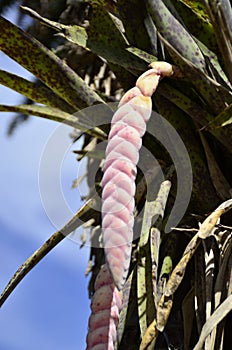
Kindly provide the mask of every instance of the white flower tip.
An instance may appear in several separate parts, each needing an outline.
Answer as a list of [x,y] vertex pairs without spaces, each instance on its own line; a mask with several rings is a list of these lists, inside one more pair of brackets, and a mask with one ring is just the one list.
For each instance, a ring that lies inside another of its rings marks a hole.
[[148,66],[150,67],[155,70],[156,70],[157,74],[161,76],[162,77],[166,76],[169,77],[173,75],[175,70],[175,67],[172,65],[166,62],[162,61],[156,61],[158,62],[153,62]]

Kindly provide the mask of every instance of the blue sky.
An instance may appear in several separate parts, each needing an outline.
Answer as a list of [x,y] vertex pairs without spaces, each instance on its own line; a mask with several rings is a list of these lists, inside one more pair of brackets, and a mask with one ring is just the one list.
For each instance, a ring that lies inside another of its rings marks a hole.
[[[12,137],[6,137],[7,127],[14,115],[0,112],[0,142],[1,162],[0,203],[0,289],[2,290],[17,269],[49,236],[66,222],[80,206],[80,189],[71,189],[72,182],[84,169],[84,165],[80,169],[70,148],[70,141],[68,137],[71,128],[65,128],[57,129],[58,124],[33,117],[26,123],[18,128]],[[70,239],[65,239],[36,267],[32,270],[16,289],[0,310],[0,349],[9,350],[45,350],[84,349],[90,303],[87,293],[88,280],[84,275],[88,260],[89,248],[80,249],[78,242],[74,242]],[[0,52],[0,68],[28,78],[32,77],[24,70]],[[0,104],[17,104],[22,102],[21,96],[0,85]],[[58,136],[61,129],[63,136],[52,157],[46,159],[46,167],[41,170],[40,163],[47,151],[46,144]],[[14,22],[15,13],[11,11],[4,16]],[[56,164],[57,155],[63,161]],[[56,194],[62,190],[63,199]],[[58,168],[61,174],[56,174]]]

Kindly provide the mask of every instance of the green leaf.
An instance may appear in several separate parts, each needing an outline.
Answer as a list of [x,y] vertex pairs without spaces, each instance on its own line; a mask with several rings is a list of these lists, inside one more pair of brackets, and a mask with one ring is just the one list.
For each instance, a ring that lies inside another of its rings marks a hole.
[[161,298],[158,305],[157,316],[157,321],[156,328],[161,332],[163,331],[165,326],[167,322],[172,308],[173,302],[173,296],[180,284],[184,277],[186,271],[187,265],[194,254],[201,241],[197,233],[192,239],[187,246],[185,250],[181,259],[174,269],[169,279],[165,288],[164,293]]
[[190,33],[205,45],[212,51],[218,54],[218,48],[213,27],[209,20],[209,17],[205,8],[201,1],[189,0],[174,0],[173,3],[183,21]]
[[55,233],[38,249],[24,262],[16,272],[7,285],[3,291],[0,296],[0,308],[13,291],[26,275],[57,245],[67,236],[77,228],[81,226],[85,220],[85,218],[91,216],[93,208],[96,208],[96,199],[90,199],[84,204],[65,226]]
[[[164,216],[164,212],[166,205],[171,185],[169,180],[162,182],[156,198],[154,201],[146,201],[145,206],[141,237],[139,244],[139,250],[138,277],[137,287],[138,291],[138,301],[139,321],[141,330],[142,340],[140,347],[141,350],[149,349],[148,346],[158,335],[155,325],[156,321],[155,314],[151,308],[153,304],[157,305],[160,298],[157,292],[157,272],[160,237],[160,227]],[[152,280],[153,286],[153,292],[151,294],[148,283]],[[153,226],[152,231],[152,235],[150,235],[150,228]],[[154,236],[154,230],[156,237],[155,241],[153,240]],[[152,331],[146,331],[152,327]],[[151,348],[154,348],[153,343]]]
[[81,47],[86,47],[88,36],[85,28],[81,27],[77,25],[65,25],[61,23],[57,22],[51,20],[41,16],[35,11],[27,7],[23,6],[21,6],[22,11],[24,12],[33,18],[37,20],[46,26],[50,27],[51,28],[56,31],[58,31],[60,36],[64,37],[68,40],[73,43],[75,43],[79,42]]
[[154,215],[157,219],[154,225],[151,230],[150,235],[150,249],[152,269],[152,278],[153,294],[155,306],[157,307],[160,296],[157,284],[158,284],[158,276],[159,260],[159,256],[161,240],[161,231],[164,215],[164,213],[169,194],[171,186],[171,183],[168,179],[161,184],[159,192],[156,199],[154,211]]
[[157,61],[157,57],[154,56],[136,47],[129,47],[128,46],[127,51],[131,52],[131,53],[145,61],[149,64],[153,62]]
[[211,149],[203,133],[201,131],[200,136],[201,140],[204,150],[207,161],[208,168],[212,182],[219,198],[222,200],[225,200],[231,197],[231,187],[220,168],[220,167],[215,158],[214,153]]
[[168,41],[163,38],[161,38],[173,59],[175,63],[181,70],[184,74],[184,77],[186,77],[188,82],[192,82],[195,89],[202,98],[202,99],[206,101],[207,105],[210,106],[213,113],[216,114],[220,113],[226,106],[227,104],[232,102],[232,93],[226,88],[210,77],[191,62],[180,54]]
[[[162,221],[167,200],[171,185],[170,181],[167,180],[162,183],[155,199],[147,199],[145,205],[144,214],[139,245],[137,276],[138,309],[140,326],[142,337],[144,334],[148,326],[154,318],[155,310],[155,302],[158,298],[156,294],[154,299],[154,292],[156,292],[156,286],[154,289],[154,282],[156,285],[157,277],[158,251],[159,251],[159,238],[154,242],[150,238],[150,231],[153,226],[160,231],[160,226]],[[155,265],[157,269],[153,269]],[[153,246],[153,243],[158,244]],[[150,198],[151,192],[149,196]]]
[[206,130],[211,131],[215,129],[216,128],[218,128],[222,127],[227,126],[232,123],[232,104],[231,104],[224,110],[208,124],[205,128]]
[[191,35],[189,33],[184,27],[176,18],[166,6],[162,0],[148,0],[147,2],[148,10],[153,20],[158,31],[178,52],[180,54],[191,62],[197,67],[201,70],[205,70],[205,61],[201,51]]
[[205,57],[207,57],[207,64],[209,64],[209,69],[212,65],[214,69],[228,85],[228,79],[219,64],[218,59],[221,55],[220,54],[215,35],[214,30],[205,7],[202,1],[182,0],[174,0],[173,2],[181,18],[198,45]]
[[4,85],[9,88],[25,96],[29,99],[35,102],[46,105],[52,107],[58,108],[70,113],[74,113],[76,111],[73,108],[51,90],[44,85],[43,84],[29,81],[21,77],[6,71],[0,70],[0,84]]
[[[128,39],[130,45],[138,47],[143,50],[151,52],[152,44],[149,36],[147,30],[146,25],[151,25],[152,21],[149,20],[149,16],[147,12],[146,5],[144,1],[136,0],[126,1],[128,0],[118,0],[117,5],[119,13],[119,16],[122,21],[125,31],[126,38]],[[152,51],[156,53],[157,49],[155,46]]]
[[82,159],[84,156],[88,156],[86,157],[91,158],[101,160],[105,158],[105,151],[95,150],[97,151],[80,150],[75,150],[77,151],[73,151],[73,153],[77,154],[82,157],[78,158],[78,159]]
[[211,75],[214,79],[215,80],[223,86],[227,88],[227,89],[231,89],[231,86],[230,81],[229,81],[227,76],[223,70],[219,62],[218,57],[215,53],[210,50],[201,42],[197,40],[197,42],[203,53],[208,62],[208,70],[210,71]]
[[232,64],[232,13],[231,2],[228,0],[217,1],[213,0],[204,0],[206,8],[213,26],[218,45],[221,52],[224,63],[226,69],[231,83],[232,83],[232,68],[231,70]]
[[[199,142],[199,137],[196,131],[196,127],[191,120],[182,110],[178,108],[168,100],[162,96],[156,95],[156,104],[158,112],[171,123],[172,127],[174,128],[184,144],[189,158],[189,163],[182,160],[178,166],[175,162],[176,170],[179,174],[177,175],[178,181],[178,187],[181,186],[182,192],[186,192],[186,190],[189,186],[191,182],[190,178],[186,176],[190,165],[191,171],[191,175],[193,179],[191,190],[191,200],[196,210],[207,210],[207,208],[211,207],[212,203],[217,204],[218,199],[215,195],[215,191],[213,186],[211,180],[206,163],[205,157],[202,153],[202,148]],[[179,147],[173,141],[172,151],[177,153],[180,158]],[[180,176],[184,174],[183,178],[179,183]],[[181,172],[179,166],[183,167]],[[181,103],[185,103],[184,99]],[[175,193],[172,194],[176,197]],[[180,204],[181,199],[179,199]]]
[[155,205],[155,201],[150,202],[146,201],[145,205],[143,221],[140,240],[139,243],[138,266],[137,267],[137,285],[138,305],[139,323],[140,325],[141,335],[143,335],[154,316],[154,308],[150,302],[152,296],[152,292],[151,279],[151,265],[149,244],[148,244],[150,229],[152,225],[153,213]]
[[138,57],[136,57],[126,50],[128,43],[119,28],[115,23],[110,15],[102,5],[94,2],[91,5],[91,14],[89,20],[89,25],[87,29],[76,25],[65,25],[51,21],[41,17],[34,11],[24,7],[24,9],[34,17],[59,32],[59,35],[72,42],[73,43],[90,50],[97,55],[104,58],[109,62],[119,65],[131,71],[136,70],[140,71],[146,69],[146,63]]
[[165,256],[164,260],[163,261],[160,274],[160,278],[164,277],[162,276],[165,275],[170,275],[170,274],[172,270],[172,260],[170,256]]
[[98,55],[104,57],[108,61],[113,63],[118,64],[125,68],[129,70],[143,70],[147,67],[142,60],[134,56],[126,50],[128,43],[125,38],[119,27],[115,23],[109,13],[101,6],[97,4],[93,3],[91,11],[90,24],[87,30],[88,37],[87,46],[89,49]]
[[42,81],[58,95],[62,98],[69,104],[77,109],[91,105],[97,102],[103,102],[99,96],[90,88],[84,82],[75,72],[51,51],[33,37],[2,17],[0,17],[1,34],[0,39],[0,49],[6,54],[32,73]]
[[[213,115],[209,113],[205,110],[206,107],[197,103],[192,99],[182,93],[165,82],[159,85],[159,93],[164,97],[172,102],[187,114],[204,129],[209,124],[210,126],[213,121]],[[232,131],[228,129],[220,129],[210,128],[209,130],[212,135],[217,139],[226,147],[229,152],[232,152]]]
[[119,323],[117,327],[117,334],[118,346],[121,343],[127,322],[133,315],[134,310],[136,307],[136,278],[136,273],[135,269],[133,269],[129,276],[123,289],[123,306],[119,316]]
[[[91,135],[97,137],[101,139],[106,139],[106,134],[102,130],[96,127],[94,128],[90,125],[86,124],[85,118],[82,120],[74,115],[69,114],[56,108],[34,105],[20,105],[14,106],[4,105],[0,105],[0,112],[13,112],[36,116],[65,124],[71,126]],[[77,115],[80,116],[80,114]]]

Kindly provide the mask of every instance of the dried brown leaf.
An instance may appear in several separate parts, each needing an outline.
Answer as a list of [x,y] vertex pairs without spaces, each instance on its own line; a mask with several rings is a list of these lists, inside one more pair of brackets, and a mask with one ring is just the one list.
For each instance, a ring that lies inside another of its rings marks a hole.
[[211,215],[207,217],[207,219],[201,224],[200,229],[198,233],[198,236],[203,239],[204,239],[214,232],[213,231],[220,218],[220,216],[232,208],[232,199],[231,199],[224,202],[219,206],[215,209]]
[[194,350],[201,350],[204,348],[204,344],[205,340],[212,331],[223,319],[232,309],[232,295],[231,295],[227,297],[227,298],[214,312],[212,315],[206,322],[202,329],[199,340],[194,348]]

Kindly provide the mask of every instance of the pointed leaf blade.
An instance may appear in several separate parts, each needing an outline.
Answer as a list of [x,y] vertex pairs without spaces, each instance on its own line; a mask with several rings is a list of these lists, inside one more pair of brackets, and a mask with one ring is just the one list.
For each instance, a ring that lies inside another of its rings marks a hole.
[[51,51],[33,37],[2,17],[0,17],[1,34],[0,41],[0,49],[6,54],[32,73],[42,81],[59,96],[72,106],[78,109],[99,102],[103,102],[101,98],[90,88],[84,82],[75,72]]

